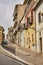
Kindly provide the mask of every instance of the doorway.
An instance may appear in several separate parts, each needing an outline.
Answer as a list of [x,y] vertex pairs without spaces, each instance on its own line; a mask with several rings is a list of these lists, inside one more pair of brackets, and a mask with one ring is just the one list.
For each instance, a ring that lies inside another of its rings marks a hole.
[[40,51],[42,54],[42,38],[39,38],[40,42]]

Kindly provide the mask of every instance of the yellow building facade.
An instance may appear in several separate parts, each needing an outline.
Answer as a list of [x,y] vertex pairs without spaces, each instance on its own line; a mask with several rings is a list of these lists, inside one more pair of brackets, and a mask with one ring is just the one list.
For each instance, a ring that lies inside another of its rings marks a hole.
[[25,47],[30,49],[31,50],[36,51],[36,32],[35,27],[36,25],[35,24],[34,17],[35,15],[33,10],[34,6],[36,3],[37,2],[33,1],[29,3],[31,4],[29,6],[31,7],[26,10],[28,11],[25,16],[27,24],[27,29],[25,33]]
[[36,43],[35,36],[35,23],[33,23],[30,27],[29,26],[27,31],[26,29],[25,36],[25,46],[26,48],[30,48],[30,50],[35,50]]

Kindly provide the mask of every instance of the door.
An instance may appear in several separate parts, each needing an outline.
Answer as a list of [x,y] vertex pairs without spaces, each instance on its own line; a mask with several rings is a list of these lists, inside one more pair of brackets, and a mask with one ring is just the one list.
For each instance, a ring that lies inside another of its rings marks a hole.
[[39,38],[40,42],[40,50],[42,53],[42,38]]
[[30,36],[29,38],[28,36],[27,41],[28,48],[30,48]]

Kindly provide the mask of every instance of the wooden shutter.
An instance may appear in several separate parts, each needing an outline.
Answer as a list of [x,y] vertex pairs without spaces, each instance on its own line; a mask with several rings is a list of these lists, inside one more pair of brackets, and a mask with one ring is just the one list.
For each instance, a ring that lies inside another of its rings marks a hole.
[[28,17],[27,20],[27,28],[30,24],[30,17]]
[[33,22],[33,9],[31,12],[31,22]]
[[38,17],[39,24],[41,21],[41,12],[39,12]]

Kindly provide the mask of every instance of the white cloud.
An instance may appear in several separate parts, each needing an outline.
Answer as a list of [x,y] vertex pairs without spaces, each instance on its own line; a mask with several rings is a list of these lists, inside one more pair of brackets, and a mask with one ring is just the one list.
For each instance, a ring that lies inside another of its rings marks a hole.
[[0,8],[3,6],[0,2]]

